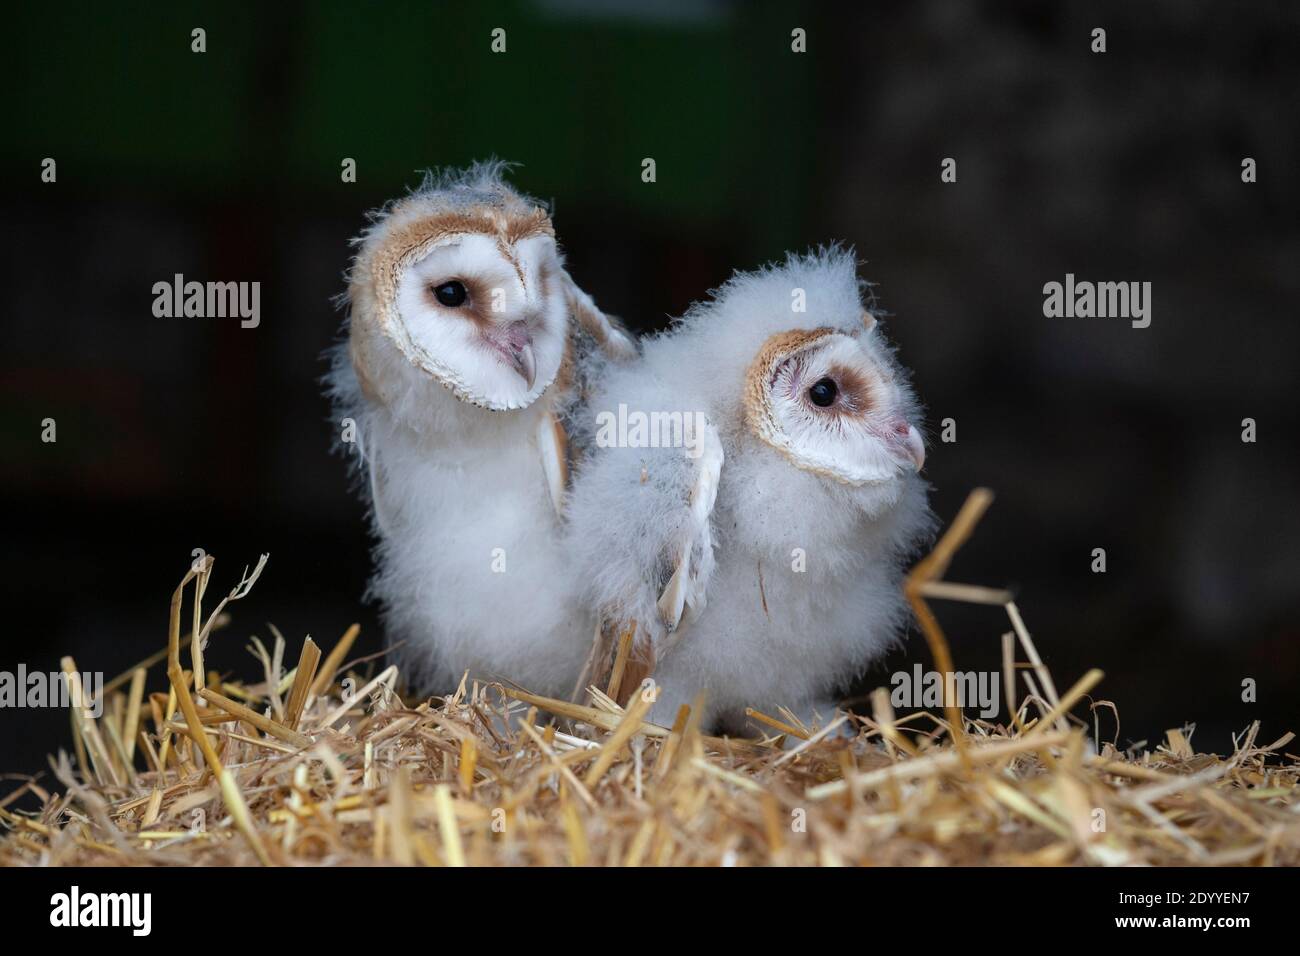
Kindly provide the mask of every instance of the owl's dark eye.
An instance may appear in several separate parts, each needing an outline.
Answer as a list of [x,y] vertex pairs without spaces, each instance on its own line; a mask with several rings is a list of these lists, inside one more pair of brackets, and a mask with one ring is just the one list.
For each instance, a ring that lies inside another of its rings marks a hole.
[[450,281],[434,287],[432,291],[438,303],[446,307],[455,308],[464,304],[467,298],[467,291],[464,285],[458,281]]
[[837,393],[837,386],[831,378],[823,378],[810,387],[808,391],[809,397],[814,404],[820,407],[829,407],[835,400]]

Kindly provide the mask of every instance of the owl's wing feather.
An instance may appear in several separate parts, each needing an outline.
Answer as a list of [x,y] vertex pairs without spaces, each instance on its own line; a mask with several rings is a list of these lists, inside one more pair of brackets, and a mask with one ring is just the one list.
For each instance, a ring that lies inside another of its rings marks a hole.
[[598,307],[590,295],[581,289],[566,270],[561,271],[566,300],[572,313],[579,324],[597,343],[605,354],[612,358],[625,361],[635,357],[638,351],[635,340],[618,319],[607,314]]
[[661,651],[665,651],[677,640],[677,633],[685,615],[688,624],[707,604],[707,587],[713,564],[712,556],[713,546],[710,520],[717,493],[724,456],[721,444],[711,423],[705,423],[700,445],[701,454],[694,462],[695,470],[686,505],[688,519],[676,541],[668,542],[668,552],[673,561],[673,571],[657,602],[660,617],[670,637]]
[[369,493],[372,519],[376,530],[382,535],[388,534],[393,526],[383,494],[383,476],[377,448],[371,446],[367,439],[367,430],[361,423],[364,419],[358,418],[355,433],[354,452],[357,462],[356,466],[365,482],[365,488]]
[[623,405],[660,414],[689,416],[694,431],[680,433],[686,443],[631,443],[629,436],[595,435],[587,459],[579,466],[566,510],[569,551],[574,557],[574,572],[600,616],[596,645],[578,688],[607,688],[618,651],[618,638],[632,630],[633,640],[619,687],[630,694],[681,637],[693,616],[704,608],[714,564],[715,533],[711,523],[725,454],[716,429],[705,416],[682,410],[683,397],[643,380],[613,393],[628,396]]
[[567,490],[568,480],[568,444],[566,432],[558,418],[552,412],[548,412],[539,419],[537,430],[537,441],[549,494],[557,516],[563,514],[564,496]]
[[625,704],[644,679],[652,676],[658,663],[680,640],[691,622],[706,607],[708,588],[714,566],[712,515],[724,460],[723,449],[714,427],[705,420],[700,438],[699,457],[688,460],[692,467],[684,500],[678,506],[685,520],[675,523],[675,532],[664,542],[661,565],[673,568],[655,603],[659,626],[647,629],[635,628],[638,638],[644,629],[649,631],[649,639],[635,641],[621,681],[620,703]]

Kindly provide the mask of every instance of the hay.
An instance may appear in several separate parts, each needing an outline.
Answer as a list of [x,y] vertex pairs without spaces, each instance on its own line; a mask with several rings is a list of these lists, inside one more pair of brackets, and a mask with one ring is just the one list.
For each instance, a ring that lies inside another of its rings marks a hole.
[[[294,669],[282,674],[286,643],[278,634],[271,650],[253,639],[266,678],[256,685],[226,680],[206,669],[207,643],[227,619],[225,605],[247,596],[266,558],[204,620],[199,608],[213,568],[210,557],[190,570],[174,595],[168,648],[106,685],[107,705],[96,719],[75,685],[74,752],[50,759],[61,793],[32,778],[0,800],[0,865],[426,864],[431,865],[812,865],[867,864],[1300,865],[1300,758],[1282,752],[1292,735],[1261,746],[1256,723],[1242,732],[1230,757],[1195,753],[1187,730],[1172,730],[1154,751],[1122,751],[1098,738],[1105,701],[1093,702],[1086,721],[1071,715],[1102,675],[1090,671],[1059,695],[1009,594],[941,580],[953,554],[973,529],[991,496],[977,491],[937,547],[908,578],[907,591],[940,671],[952,671],[951,655],[926,598],[1005,605],[1013,629],[1003,637],[1006,680],[1008,723],[964,719],[950,697],[943,714],[894,715],[885,690],[872,695],[872,716],[841,714],[823,728],[804,727],[790,714],[751,713],[752,723],[771,735],[748,741],[703,736],[684,707],[671,728],[647,724],[648,698],[635,692],[626,710],[593,686],[588,706],[537,697],[510,686],[464,683],[450,696],[406,704],[397,693],[398,671],[390,666],[366,681],[343,663],[357,632],[355,624],[324,660],[309,638]],[[145,695],[146,667],[168,660],[168,691]],[[191,593],[193,630],[180,635],[182,597]],[[35,796],[42,806],[33,812],[14,809]]]

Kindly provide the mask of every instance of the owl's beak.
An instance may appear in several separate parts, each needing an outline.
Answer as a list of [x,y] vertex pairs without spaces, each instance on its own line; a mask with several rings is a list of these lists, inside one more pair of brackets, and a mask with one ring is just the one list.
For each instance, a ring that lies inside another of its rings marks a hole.
[[509,366],[525,380],[528,390],[532,390],[536,380],[536,363],[531,334],[526,323],[522,321],[516,321],[504,326],[494,327],[485,334],[497,349]]
[[900,420],[892,424],[890,431],[891,442],[900,456],[910,461],[918,472],[922,469],[926,456],[924,442],[918,430],[909,423]]
[[531,340],[518,348],[512,355],[512,361],[515,369],[525,380],[528,390],[532,390],[536,380],[536,366],[534,353]]
[[923,439],[915,427],[908,425],[908,431],[905,441],[905,445],[918,473],[923,468],[926,458],[926,454]]

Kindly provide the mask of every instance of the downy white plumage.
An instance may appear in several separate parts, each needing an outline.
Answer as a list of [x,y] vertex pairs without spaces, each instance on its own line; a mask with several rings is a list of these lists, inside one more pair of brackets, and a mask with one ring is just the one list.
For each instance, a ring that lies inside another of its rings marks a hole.
[[[659,695],[650,716],[670,724],[679,706],[706,691],[705,729],[742,732],[747,705],[775,714],[785,706],[810,726],[833,718],[836,696],[902,633],[907,619],[900,583],[904,563],[933,530],[925,485],[918,473],[924,458],[918,406],[905,374],[865,305],[853,254],[832,248],[733,278],[663,334],[643,341],[642,356],[633,365],[608,370],[582,414],[586,429],[617,409],[661,414],[658,421],[683,421],[687,447],[609,447],[608,434],[577,471],[568,511],[567,535],[585,597],[605,623],[605,642],[635,621],[635,679],[652,670]],[[688,425],[700,414],[708,423],[692,441]]]
[[402,645],[400,656],[418,683],[441,693],[453,689],[465,671],[482,678],[515,681],[541,693],[569,693],[594,623],[576,596],[575,578],[562,548],[558,513],[563,505],[569,463],[563,421],[576,402],[575,373],[583,349],[600,347],[621,358],[635,354],[635,344],[575,284],[566,271],[546,208],[510,188],[502,179],[504,164],[490,163],[427,178],[421,189],[380,209],[363,235],[349,276],[347,338],[336,351],[329,383],[338,423],[355,422],[354,455],[371,507],[377,566],[369,591],[381,602],[389,641]]

